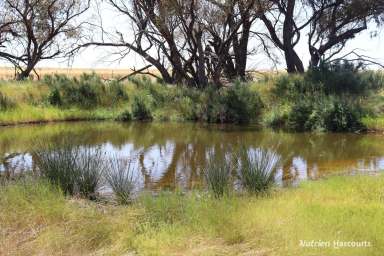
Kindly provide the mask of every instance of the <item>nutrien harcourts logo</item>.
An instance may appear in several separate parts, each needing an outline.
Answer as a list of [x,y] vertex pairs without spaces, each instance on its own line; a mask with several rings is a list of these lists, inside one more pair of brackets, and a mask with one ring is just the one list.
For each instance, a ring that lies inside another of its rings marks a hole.
[[344,241],[336,240],[332,241],[314,240],[300,240],[300,247],[307,248],[332,248],[336,249],[349,248],[365,248],[372,247],[372,243],[368,241]]

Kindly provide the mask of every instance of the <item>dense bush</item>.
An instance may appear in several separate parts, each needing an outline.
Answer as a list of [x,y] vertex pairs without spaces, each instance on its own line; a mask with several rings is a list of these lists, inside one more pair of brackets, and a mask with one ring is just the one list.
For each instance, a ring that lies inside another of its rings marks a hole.
[[153,98],[149,95],[141,93],[142,94],[135,95],[133,99],[132,106],[132,114],[134,119],[143,121],[148,120],[152,120],[153,118],[151,109],[152,107],[153,102]]
[[270,127],[280,127],[296,131],[314,131],[312,130],[325,131],[341,132],[350,131],[359,131],[364,129],[361,119],[369,112],[369,109],[363,109],[361,105],[368,94],[372,94],[384,87],[384,77],[380,72],[360,71],[354,66],[347,63],[337,63],[330,65],[323,65],[319,68],[310,70],[303,75],[283,75],[276,80],[275,87],[272,92],[276,100],[272,109],[264,115],[264,122]]
[[78,106],[84,108],[89,108],[97,106],[112,106],[123,100],[127,100],[128,98],[127,94],[123,86],[119,82],[115,81],[108,83],[103,82],[97,74],[84,74],[77,78],[70,78],[60,75],[50,76],[44,77],[44,82],[50,86],[50,92],[48,99],[49,103],[53,105],[68,107],[69,106]]
[[131,121],[132,119],[132,115],[130,111],[128,110],[123,111],[121,114],[120,113],[116,119],[116,121],[125,122]]
[[356,97],[360,97],[384,88],[384,76],[381,72],[367,71],[360,71],[353,65],[346,63],[337,63],[330,65],[323,65],[318,68],[309,70],[309,71],[302,75],[283,75],[278,78],[275,84],[274,94],[278,97],[287,100],[293,101],[299,98],[307,97],[315,94],[334,95],[342,96],[347,95]]
[[136,88],[140,91],[149,95],[152,97],[152,104],[156,107],[161,107],[165,105],[163,104],[169,104],[169,101],[174,99],[173,91],[174,92],[175,91],[175,87],[174,86],[170,87],[164,84],[156,82],[151,79],[147,77],[143,76],[144,77],[138,77],[136,78],[134,77],[130,79],[131,82],[136,85]]
[[11,109],[15,107],[16,105],[11,99],[2,93],[0,91],[0,111],[3,111]]
[[247,84],[238,82],[231,86],[219,89],[213,87],[209,87],[203,90],[199,90],[195,88],[190,88],[183,86],[169,86],[157,83],[147,78],[131,78],[130,81],[134,83],[141,92],[140,96],[134,96],[132,112],[135,118],[141,120],[142,114],[149,111],[140,111],[136,117],[134,107],[138,110],[150,110],[153,108],[165,108],[163,107],[173,108],[179,112],[184,120],[199,120],[214,123],[247,123],[256,118],[260,113],[262,105],[260,98],[256,91],[252,91]]
[[323,64],[318,68],[309,70],[305,75],[305,79],[314,85],[321,84],[325,93],[329,95],[339,95],[343,94],[362,95],[384,88],[384,76],[382,73],[373,71],[362,70],[357,66],[349,62],[337,62],[330,64]]
[[185,120],[189,120],[194,121],[198,119],[197,112],[196,103],[191,97],[187,96],[182,96],[178,101],[177,108]]
[[287,124],[289,113],[290,115],[291,108],[288,104],[284,104],[280,105],[278,102],[276,105],[266,111],[265,112],[263,116],[263,122],[264,126],[271,128],[278,129],[282,129],[287,128]]
[[257,92],[251,90],[247,84],[238,82],[228,88],[223,88],[219,90],[212,88],[207,89],[201,96],[197,115],[201,120],[213,123],[247,123],[259,116],[262,106],[262,102]]
[[304,98],[288,105],[277,106],[276,109],[271,110],[264,118],[264,121],[267,126],[274,128],[281,128],[296,131],[321,131],[344,132],[352,132],[364,130],[365,128],[361,121],[366,112],[358,104],[348,99],[334,96],[320,96],[318,97]]

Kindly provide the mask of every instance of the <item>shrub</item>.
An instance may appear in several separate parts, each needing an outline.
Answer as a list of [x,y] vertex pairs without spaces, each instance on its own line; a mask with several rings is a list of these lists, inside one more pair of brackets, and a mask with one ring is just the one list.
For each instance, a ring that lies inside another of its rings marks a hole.
[[111,94],[112,98],[113,101],[116,102],[123,100],[128,100],[129,98],[127,93],[123,85],[119,82],[114,80],[109,85],[109,93]]
[[11,109],[15,107],[16,105],[11,99],[2,93],[0,91],[0,111],[3,111]]
[[204,170],[204,178],[209,190],[211,191],[216,198],[222,197],[229,190],[230,180],[230,176],[232,167],[229,163],[227,159],[223,158],[223,159],[218,158],[211,154],[208,160],[208,163]]
[[173,99],[172,91],[173,92],[174,91],[174,87],[168,86],[162,83],[155,82],[150,78],[149,78],[145,76],[141,77],[134,77],[130,79],[131,82],[136,85],[137,88],[144,93],[151,96],[153,100],[152,104],[157,107],[161,107],[165,104],[169,104],[169,101]]
[[273,107],[264,114],[263,119],[263,124],[267,127],[275,128],[276,129],[282,129],[286,128],[286,124],[288,123],[288,118],[290,111],[290,106],[288,105],[278,105]]
[[293,101],[320,94],[326,95],[341,96],[347,95],[355,97],[361,97],[370,93],[384,88],[384,75],[379,72],[359,70],[357,67],[350,63],[346,62],[337,62],[332,64],[322,64],[319,68],[311,69],[303,75],[282,75],[277,79],[273,93],[280,99],[288,101]]
[[198,113],[198,117],[202,120],[213,123],[247,123],[259,116],[263,105],[261,99],[256,91],[251,91],[247,84],[236,82],[232,87],[218,89],[211,87],[205,90],[202,94],[199,101],[200,101]]
[[280,162],[280,158],[274,151],[268,150],[258,149],[254,151],[249,151],[244,147],[242,147],[239,152],[238,158],[237,160],[238,164],[238,168],[239,178],[242,185],[244,189],[251,193],[258,193],[267,191],[274,183],[274,177]]
[[136,171],[133,166],[131,162],[127,160],[120,159],[116,158],[111,159],[110,162],[108,171],[105,172],[106,181],[113,191],[118,203],[123,204],[128,204],[132,202],[136,183],[137,182],[136,177]]
[[289,113],[287,123],[288,129],[298,131],[316,131],[349,132],[359,131],[365,129],[365,128],[361,121],[360,121],[365,113],[358,104],[349,102],[348,100],[337,97],[325,96],[319,96],[317,99],[313,98],[312,100],[308,99],[304,99],[296,102]]
[[363,114],[363,110],[357,105],[349,103],[344,101],[337,100],[333,102],[333,103],[329,112],[325,117],[325,121],[326,127],[328,131],[339,132],[348,131],[352,132],[355,131],[364,130],[365,127],[361,121]]
[[122,101],[127,100],[128,96],[124,87],[121,83],[114,81],[107,83],[102,81],[100,77],[93,73],[94,74],[84,74],[77,78],[70,78],[61,75],[47,76],[44,79],[45,83],[49,85],[51,91],[48,98],[49,102],[53,105],[58,105],[66,107],[72,106],[76,106],[84,108],[91,108],[97,106],[112,106],[117,104]]
[[197,118],[196,107],[193,101],[190,97],[186,96],[183,96],[179,101],[179,110],[181,113],[181,114],[185,120],[196,120]]
[[63,102],[61,96],[60,91],[57,87],[53,87],[55,88],[52,88],[48,96],[48,100],[51,105],[60,106],[64,103]]
[[308,124],[309,117],[311,116],[313,110],[313,106],[311,101],[307,100],[302,100],[297,102],[292,106],[291,110],[288,115],[287,124],[289,129],[292,130],[297,131],[301,131],[310,130],[311,128]]
[[106,91],[100,79],[95,76],[92,76],[84,74],[78,79],[74,78],[72,85],[63,88],[64,90],[64,96],[68,101],[69,105],[78,105],[85,108],[90,108],[96,106],[98,103],[98,96],[103,94]]
[[95,198],[97,190],[100,184],[101,178],[105,167],[103,163],[103,152],[99,149],[91,149],[87,147],[70,147],[67,143],[56,148],[36,152],[37,158],[37,165],[42,176],[51,182],[52,184],[57,185],[67,194],[72,195],[81,195],[91,199]]
[[132,105],[132,114],[135,119],[144,121],[145,120],[151,120],[153,119],[151,109],[151,105],[153,100],[151,96],[143,94],[139,94],[134,97]]
[[325,93],[332,95],[350,94],[355,95],[363,95],[371,91],[382,89],[384,86],[384,76],[379,72],[360,70],[359,66],[347,61],[341,62],[340,61],[329,64],[321,64],[319,68],[311,69],[306,73],[305,78],[313,84],[321,84]]
[[132,120],[132,115],[130,111],[128,110],[123,111],[121,114],[120,113],[116,119],[116,121],[127,122]]
[[336,63],[331,65],[323,65],[319,68],[310,70],[303,75],[284,75],[277,79],[276,86],[272,91],[277,101],[274,105],[288,106],[288,111],[283,111],[282,113],[266,114],[264,118],[269,127],[282,126],[287,129],[297,131],[316,131],[349,132],[361,131],[365,129],[364,124],[360,121],[368,111],[364,110],[360,105],[365,94],[384,87],[383,76],[376,72],[358,71],[354,66],[347,63]]
[[235,85],[228,90],[227,91],[223,99],[226,111],[226,122],[247,123],[259,115],[262,105],[261,100],[257,92],[250,90],[248,85],[240,82],[236,82]]
[[314,93],[322,90],[321,86],[315,85],[309,82],[305,79],[305,75],[297,75],[287,74],[279,76],[276,80],[275,85],[272,91],[276,98],[286,102],[293,102],[298,99],[302,99],[309,96],[314,94]]

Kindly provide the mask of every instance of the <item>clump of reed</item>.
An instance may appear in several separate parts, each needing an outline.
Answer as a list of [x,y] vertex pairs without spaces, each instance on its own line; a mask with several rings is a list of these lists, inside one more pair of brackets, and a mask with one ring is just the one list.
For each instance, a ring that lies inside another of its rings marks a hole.
[[275,151],[262,149],[250,150],[244,147],[241,147],[238,154],[237,159],[237,167],[239,176],[239,180],[243,188],[249,192],[254,194],[266,192],[274,183],[275,174],[279,166],[280,162],[280,158]]
[[231,174],[232,167],[229,161],[224,157],[222,159],[212,154],[209,157],[208,162],[204,170],[204,178],[208,188],[217,199],[225,195],[225,193],[229,192],[231,179],[230,173]]
[[113,191],[117,201],[120,204],[129,204],[132,202],[135,189],[136,181],[137,183],[136,171],[133,165],[131,160],[121,159],[114,157],[109,162],[108,171],[105,172],[105,178],[109,186]]
[[14,108],[16,105],[11,99],[4,94],[0,92],[0,111],[4,111]]
[[106,167],[104,159],[104,154],[100,148],[95,148],[76,146],[70,146],[66,144],[54,148],[51,146],[45,150],[36,151],[37,160],[36,163],[39,171],[42,177],[47,179],[51,184],[58,185],[63,192],[70,195],[79,195],[91,199],[95,199],[98,190],[101,184],[102,177],[105,172]]

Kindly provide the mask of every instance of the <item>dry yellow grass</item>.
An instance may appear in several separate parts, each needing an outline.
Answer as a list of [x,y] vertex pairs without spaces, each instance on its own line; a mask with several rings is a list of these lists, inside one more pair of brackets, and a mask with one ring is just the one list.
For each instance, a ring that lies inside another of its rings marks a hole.
[[[133,72],[131,69],[104,69],[98,68],[100,69],[82,68],[37,68],[36,70],[40,77],[42,77],[45,75],[50,75],[59,74],[66,75],[70,77],[78,77],[84,73],[90,73],[94,72],[99,75],[103,79],[109,79],[123,77]],[[279,71],[265,70],[253,70],[249,71],[249,75],[253,77],[253,78],[257,80],[265,78],[267,76],[273,76],[280,73],[284,73],[286,71],[277,70]],[[0,67],[0,79],[7,80],[14,79],[15,75],[15,70],[11,67]],[[155,69],[150,69],[150,72],[156,75],[160,76],[159,72]]]
[[[104,79],[108,79],[126,76],[133,71],[129,69],[92,69],[70,68],[37,68],[36,70],[39,76],[58,74],[66,75],[70,77],[77,77],[84,73],[90,73],[94,72]],[[13,68],[9,67],[0,67],[0,79],[8,80],[14,78],[15,72]]]
[[[384,178],[380,176],[335,177],[325,180],[301,184],[298,188],[277,189],[264,197],[246,196],[232,196],[216,199],[198,191],[186,194],[165,192],[153,197],[149,194],[140,196],[129,206],[118,206],[110,204],[99,204],[66,197],[53,186],[43,181],[27,181],[0,187],[0,255],[152,255],[184,255],[188,256],[209,255],[302,256],[320,256],[324,255],[337,256],[382,256],[384,249],[384,228],[382,224],[384,213],[383,197],[384,193]],[[335,246],[334,242],[353,242],[361,246]],[[302,246],[301,241],[307,243],[323,241],[325,246],[315,244]]]

